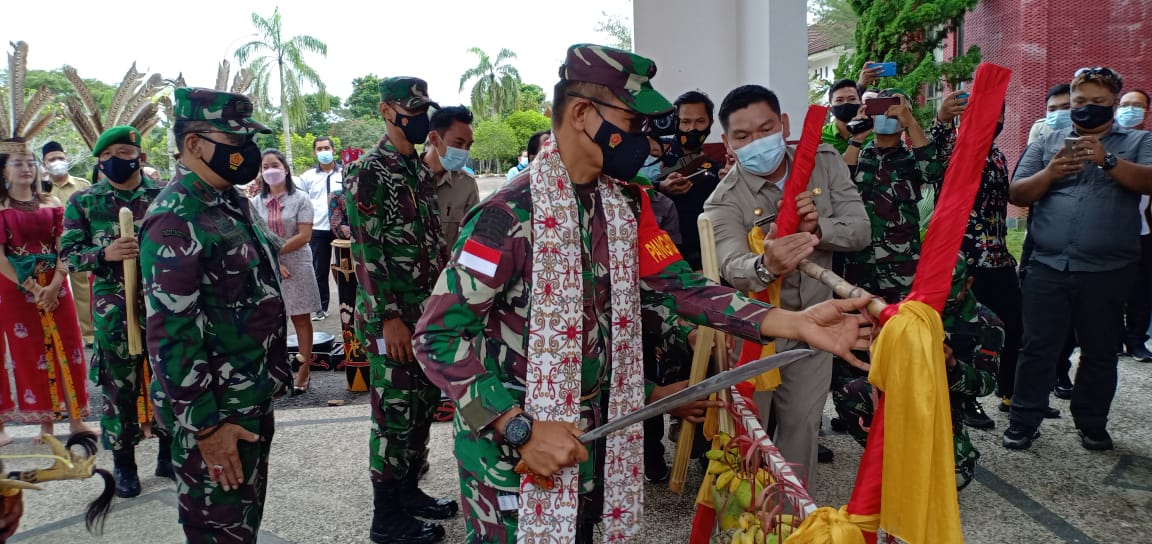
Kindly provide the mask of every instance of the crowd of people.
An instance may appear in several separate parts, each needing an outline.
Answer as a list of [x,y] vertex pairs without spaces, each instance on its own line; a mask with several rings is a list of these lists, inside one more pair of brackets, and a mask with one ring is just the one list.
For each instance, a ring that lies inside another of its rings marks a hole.
[[[598,525],[608,541],[638,534],[644,482],[668,478],[663,415],[585,446],[581,433],[685,388],[698,325],[730,333],[756,356],[811,346],[813,355],[756,380],[754,403],[784,457],[815,487],[813,465],[832,456],[817,443],[829,392],[838,415],[831,426],[865,443],[877,394],[866,379],[873,322],[861,314],[870,297],[835,300],[830,288],[796,270],[804,259],[831,269],[889,304],[907,297],[919,262],[924,227],[945,178],[970,93],[948,92],[927,128],[914,115],[911,93],[883,86],[878,68],[867,64],[859,79],[836,82],[827,93],[831,111],[807,186],[796,198],[798,232],[781,236],[775,223],[796,158],[794,124],[772,91],[758,84],[737,87],[716,106],[707,94],[688,90],[671,103],[651,85],[657,69],[650,59],[612,48],[585,44],[570,47],[554,90],[552,130],[533,135],[505,184],[482,202],[468,165],[473,116],[464,106],[440,107],[419,77],[391,77],[380,82],[380,113],[388,127],[375,149],[338,151],[327,136],[314,140],[316,166],[296,177],[281,151],[257,147],[254,137],[270,130],[253,119],[252,101],[243,95],[198,88],[176,89],[172,123],[179,160],[175,177],[165,183],[146,167],[140,131],[130,125],[108,128],[90,150],[99,161],[92,184],[68,174],[68,155],[53,141],[35,153],[21,137],[0,142],[1,339],[16,381],[0,375],[0,423],[39,423],[46,434],[62,416],[85,432],[87,367],[104,394],[101,434],[114,459],[117,496],[140,494],[134,447],[146,436],[160,440],[156,475],[177,481],[180,521],[190,542],[254,542],[260,528],[274,431],[273,398],[308,391],[313,321],[327,317],[333,245],[347,244],[354,268],[341,320],[369,364],[372,416],[368,463],[374,498],[368,537],[379,543],[430,544],[445,538],[440,521],[464,514],[468,542],[508,542],[540,536],[589,544]],[[943,314],[958,489],[971,482],[979,457],[966,429],[995,427],[977,399],[995,392],[1011,423],[1001,437],[1004,448],[1027,449],[1039,438],[1042,419],[1060,416],[1048,397],[1067,398],[1084,449],[1112,449],[1107,417],[1117,383],[1118,352],[1152,362],[1146,343],[1152,309],[1152,135],[1141,129],[1150,100],[1109,68],[1088,68],[1034,101],[1047,107],[1014,171],[995,143],[989,150]],[[460,501],[422,492],[433,415],[443,395],[454,403]],[[1019,262],[1007,246],[1008,203],[1028,209],[1028,237]],[[674,409],[672,419],[699,422],[717,403],[703,400]],[[723,284],[707,281],[699,272],[706,254],[715,254]],[[126,282],[125,262],[138,262],[142,297]],[[535,476],[554,477],[555,490],[525,483],[520,465]],[[710,218],[716,247],[702,247],[699,217]],[[724,152],[705,150],[718,118]],[[291,358],[285,341],[290,320],[300,342]],[[132,329],[143,331],[144,349],[132,348]],[[132,232],[122,232],[122,214],[131,212]],[[1074,380],[1068,358],[1081,350]]]

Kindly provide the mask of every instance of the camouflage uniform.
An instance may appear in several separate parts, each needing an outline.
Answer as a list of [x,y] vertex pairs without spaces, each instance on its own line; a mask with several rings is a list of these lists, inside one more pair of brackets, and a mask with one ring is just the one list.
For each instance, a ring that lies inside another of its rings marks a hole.
[[[941,316],[945,331],[945,340],[952,350],[957,365],[947,371],[954,443],[955,465],[958,489],[962,489],[971,482],[980,454],[973,445],[964,424],[963,402],[969,398],[989,395],[995,390],[1000,355],[1005,342],[1004,324],[992,311],[977,301],[971,289],[965,289],[963,298],[958,301],[958,296],[968,277],[964,258],[959,258],[953,278],[953,290]],[[872,387],[865,377],[859,377],[833,390],[834,405],[841,418],[847,423],[848,431],[861,445],[865,445],[874,408],[872,400]]]
[[[520,175],[469,212],[454,250],[454,257],[440,277],[415,333],[416,355],[435,383],[456,401],[455,442],[469,543],[504,543],[516,540],[520,477],[513,470],[520,454],[497,437],[490,424],[511,408],[523,405],[527,385],[530,306],[533,275],[533,206],[529,175]],[[611,335],[609,251],[606,244],[608,224],[595,184],[575,185],[584,266],[582,272],[584,289],[583,344],[581,364],[581,428],[595,428],[605,422],[611,365],[607,351]],[[759,326],[769,307],[749,300],[732,290],[707,281],[678,257],[664,269],[638,279],[645,307],[659,307],[696,325],[706,325],[752,340],[761,340]],[[655,71],[649,60],[622,51],[584,45],[571,47],[563,73],[571,75],[578,65],[587,81],[605,86],[638,112],[661,101],[667,110],[672,106],[660,96],[657,102],[646,80]],[[603,461],[607,458],[604,440],[589,446],[589,461],[580,465],[580,519],[576,542],[592,542],[591,527],[601,515]],[[491,276],[460,263],[468,247],[499,257]],[[641,212],[641,187],[625,184],[623,193],[638,218]],[[656,249],[638,245],[637,250],[656,256]]]
[[[160,193],[160,187],[142,175],[140,185],[132,191],[116,189],[105,179],[71,196],[66,209],[64,222],[65,232],[61,240],[62,254],[72,270],[93,273],[93,311],[95,323],[95,340],[90,369],[94,381],[100,384],[105,399],[101,424],[104,447],[111,450],[132,449],[142,437],[138,410],[138,401],[142,395],[148,403],[147,385],[140,382],[145,360],[143,355],[130,355],[128,349],[124,273],[123,263],[104,261],[104,249],[120,237],[119,210],[124,207],[131,209],[137,234],[147,209]],[[138,309],[140,331],[145,331],[144,305],[141,297]]]
[[[440,399],[440,392],[426,377],[418,364],[399,362],[387,356],[382,331],[384,321],[399,318],[410,328],[417,322],[447,255],[437,207],[435,178],[417,155],[403,156],[386,137],[376,148],[349,166],[344,183],[344,194],[350,196],[346,211],[352,234],[352,252],[359,286],[355,314],[357,334],[370,362],[374,428],[370,437],[370,469],[372,482],[389,483],[404,480],[412,467],[419,468],[424,461],[432,417]],[[390,78],[385,82],[396,81],[396,89],[382,87],[382,99],[395,100],[408,98],[410,90],[405,84],[414,78]]]
[[[148,315],[148,354],[162,391],[158,399],[161,416],[174,431],[173,461],[177,469],[180,519],[189,542],[255,542],[259,529],[267,483],[268,457],[274,430],[272,398],[283,394],[291,378],[286,342],[286,317],[279,284],[277,250],[242,194],[233,188],[217,190],[181,164],[174,180],[162,191],[142,223],[140,255]],[[211,90],[180,88],[175,91],[176,121],[204,121],[220,132],[248,135],[268,130],[249,119],[253,106],[245,96]],[[259,442],[238,441],[237,448],[244,476],[240,487],[229,492],[210,481],[209,470],[197,445],[196,434],[224,423],[233,423],[259,436]],[[239,152],[232,154],[232,164],[241,167],[251,158]]]
[[872,241],[870,246],[860,251],[848,254],[845,279],[890,303],[898,302],[910,291],[912,280],[920,255],[921,241],[919,228],[920,214],[917,206],[922,197],[921,189],[925,184],[938,187],[943,179],[944,167],[937,156],[937,148],[933,144],[910,149],[901,144],[893,148],[878,148],[869,142],[861,152],[854,179],[871,222]]

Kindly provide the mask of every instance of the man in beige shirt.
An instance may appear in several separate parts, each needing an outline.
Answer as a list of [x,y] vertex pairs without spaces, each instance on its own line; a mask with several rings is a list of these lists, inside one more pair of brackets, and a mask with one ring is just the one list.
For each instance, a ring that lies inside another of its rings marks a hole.
[[[749,250],[748,235],[758,220],[774,217],[783,196],[784,183],[792,172],[794,150],[785,143],[790,134],[788,116],[781,113],[778,97],[766,88],[750,84],[731,91],[720,106],[719,115],[729,153],[738,159],[704,205],[704,215],[712,220],[721,277],[741,291],[759,292],[778,279],[781,283],[780,307],[789,310],[801,310],[832,298],[831,289],[795,270],[803,258],[825,267],[831,267],[832,252],[858,251],[870,243],[870,222],[860,196],[838,151],[829,144],[820,145],[807,190],[797,196],[797,209],[801,219],[798,233],[775,239],[775,223],[763,227],[767,235],[763,257]],[[775,391],[757,392],[754,398],[764,424],[772,411],[778,424],[773,439],[787,461],[801,465],[799,476],[811,485],[817,459],[819,427],[832,376],[832,354],[819,351],[807,359],[781,369],[781,383]],[[776,349],[780,352],[807,346],[791,340],[777,340]],[[814,236],[820,240],[814,250],[810,244]]]
[[[51,140],[42,147],[43,162],[51,181],[51,194],[59,198],[61,202],[67,204],[74,193],[89,188],[92,184],[87,180],[69,175],[71,165],[61,144]],[[91,289],[88,272],[73,272],[69,276],[82,335],[86,345],[91,345],[94,338],[94,330],[91,309]]]
[[473,142],[472,114],[465,106],[451,106],[435,111],[431,117],[428,143],[425,147],[423,160],[434,174],[437,184],[437,199],[441,225],[448,248],[454,247],[463,218],[479,200],[478,188],[475,178],[463,171],[469,157],[469,151]]

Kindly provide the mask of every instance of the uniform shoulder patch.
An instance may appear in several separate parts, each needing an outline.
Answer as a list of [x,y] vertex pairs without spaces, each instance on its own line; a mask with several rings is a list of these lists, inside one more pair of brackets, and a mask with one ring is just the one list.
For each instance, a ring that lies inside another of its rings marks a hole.
[[499,267],[504,243],[516,222],[514,217],[508,211],[490,207],[484,207],[479,210],[476,216],[472,221],[472,228],[471,232],[461,248],[457,261],[461,266],[490,278],[494,278]]

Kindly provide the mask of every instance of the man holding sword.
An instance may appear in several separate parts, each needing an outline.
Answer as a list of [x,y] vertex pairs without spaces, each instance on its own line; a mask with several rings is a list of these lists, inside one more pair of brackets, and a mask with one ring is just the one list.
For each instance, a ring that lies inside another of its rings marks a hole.
[[[555,94],[553,139],[540,152],[528,172],[480,204],[467,217],[451,261],[441,275],[414,334],[416,356],[429,378],[457,402],[456,439],[468,542],[515,542],[518,532],[528,538],[550,535],[558,540],[591,543],[593,528],[603,518],[605,541],[632,538],[640,528],[642,469],[640,422],[585,445],[581,433],[608,424],[672,394],[685,384],[656,388],[642,380],[639,348],[639,302],[642,291],[690,322],[716,328],[756,342],[778,336],[801,339],[813,347],[852,357],[850,350],[868,346],[867,317],[846,314],[866,306],[867,298],[826,302],[796,313],[752,301],[693,272],[654,219],[646,192],[619,180],[632,179],[648,157],[648,144],[643,130],[649,116],[668,112],[673,106],[650,85],[657,68],[649,59],[608,47],[583,44],[570,47]],[[686,417],[698,417],[709,403],[679,404],[679,398],[663,405]],[[534,476],[522,490],[518,463]],[[811,252],[818,241],[813,237],[804,251]],[[706,397],[707,388],[693,390]]]

